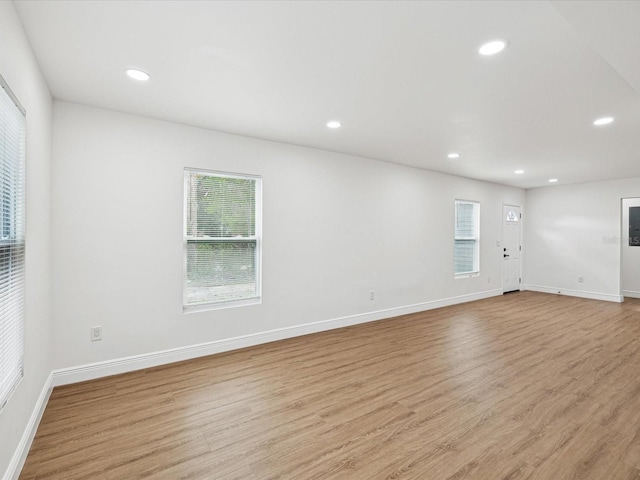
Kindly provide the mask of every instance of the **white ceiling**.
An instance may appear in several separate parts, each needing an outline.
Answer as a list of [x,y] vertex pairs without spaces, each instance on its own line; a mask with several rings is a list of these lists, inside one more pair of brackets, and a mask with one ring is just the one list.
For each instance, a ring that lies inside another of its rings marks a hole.
[[[317,1],[299,2],[109,1],[14,1],[54,98],[234,133],[324,149],[527,188],[545,185],[551,176],[562,184],[640,175],[640,2],[587,1],[553,2],[435,2],[349,2]],[[496,38],[508,39],[509,48],[495,57],[481,57],[476,51],[483,42]],[[152,81],[140,85],[123,75],[126,67],[139,67],[152,75]],[[591,121],[606,114],[617,118],[611,126],[595,128]],[[324,124],[333,118],[343,122],[341,130],[329,130]],[[460,159],[448,160],[448,152],[460,152]],[[527,170],[523,176],[512,173],[519,168]]]

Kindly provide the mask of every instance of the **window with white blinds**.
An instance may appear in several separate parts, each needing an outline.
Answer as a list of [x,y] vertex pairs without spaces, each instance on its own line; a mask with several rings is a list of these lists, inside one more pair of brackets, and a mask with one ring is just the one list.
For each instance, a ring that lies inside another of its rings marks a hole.
[[261,237],[261,179],[257,177],[233,175],[192,170],[185,170],[184,279],[183,305],[186,310],[259,302],[261,292],[260,277]]
[[480,206],[478,202],[457,200],[455,202],[455,229],[454,252],[454,274],[460,276],[477,274],[479,270],[479,210]]
[[25,251],[25,112],[2,78],[0,77],[0,144],[0,410],[4,407],[15,387],[23,375],[24,331],[24,275]]

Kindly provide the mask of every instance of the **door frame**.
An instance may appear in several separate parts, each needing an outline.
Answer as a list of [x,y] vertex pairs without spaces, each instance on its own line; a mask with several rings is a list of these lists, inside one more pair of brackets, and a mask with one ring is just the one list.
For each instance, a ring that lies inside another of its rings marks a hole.
[[[625,225],[624,218],[624,200],[640,200],[640,195],[636,196],[625,196],[620,198],[620,216],[619,214],[620,227],[618,239],[619,243],[619,284],[620,290],[619,295],[620,303],[624,302],[625,294],[623,268],[623,253],[625,245],[625,239],[628,239],[628,225]],[[627,297],[632,298],[640,298],[640,296],[636,296],[627,292]]]
[[[518,290],[516,291],[522,291],[523,287],[522,276],[523,278],[523,256],[524,252],[523,243],[523,230],[522,226],[523,222],[523,210],[522,205],[517,205],[513,203],[507,203],[503,202],[500,214],[501,222],[501,233],[500,248],[499,250],[501,255],[503,254],[504,234],[504,228],[505,224],[504,213],[505,207],[514,207],[520,209],[520,222],[518,222],[520,245],[521,249],[519,259],[519,276],[520,280]],[[500,257],[501,265],[501,289],[504,295],[504,257]]]

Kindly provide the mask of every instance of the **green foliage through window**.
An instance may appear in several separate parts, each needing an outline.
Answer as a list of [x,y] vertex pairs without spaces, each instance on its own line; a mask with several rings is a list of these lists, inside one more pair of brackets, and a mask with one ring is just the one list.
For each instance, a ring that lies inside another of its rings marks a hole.
[[260,180],[256,178],[229,176],[199,172],[185,171],[186,206],[186,249],[185,256],[186,262],[184,304],[190,306],[259,298],[259,243],[256,218],[257,212],[257,195]]

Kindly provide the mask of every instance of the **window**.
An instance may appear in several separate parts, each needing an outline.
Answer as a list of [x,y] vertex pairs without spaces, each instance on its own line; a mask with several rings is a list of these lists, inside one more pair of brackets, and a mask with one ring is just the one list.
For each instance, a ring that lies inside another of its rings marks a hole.
[[23,375],[24,331],[24,280],[25,244],[25,112],[0,76],[0,164],[0,410],[4,407],[12,392]]
[[455,200],[455,229],[454,262],[454,272],[456,276],[464,276],[478,274],[479,270],[479,202]]
[[513,210],[510,209],[507,214],[505,221],[511,223],[518,223],[519,221],[519,217],[517,213]]
[[183,303],[185,310],[252,303],[258,302],[261,294],[260,276],[261,224],[260,219],[261,179],[256,177],[232,175],[192,170],[185,170],[184,259],[185,263]]

